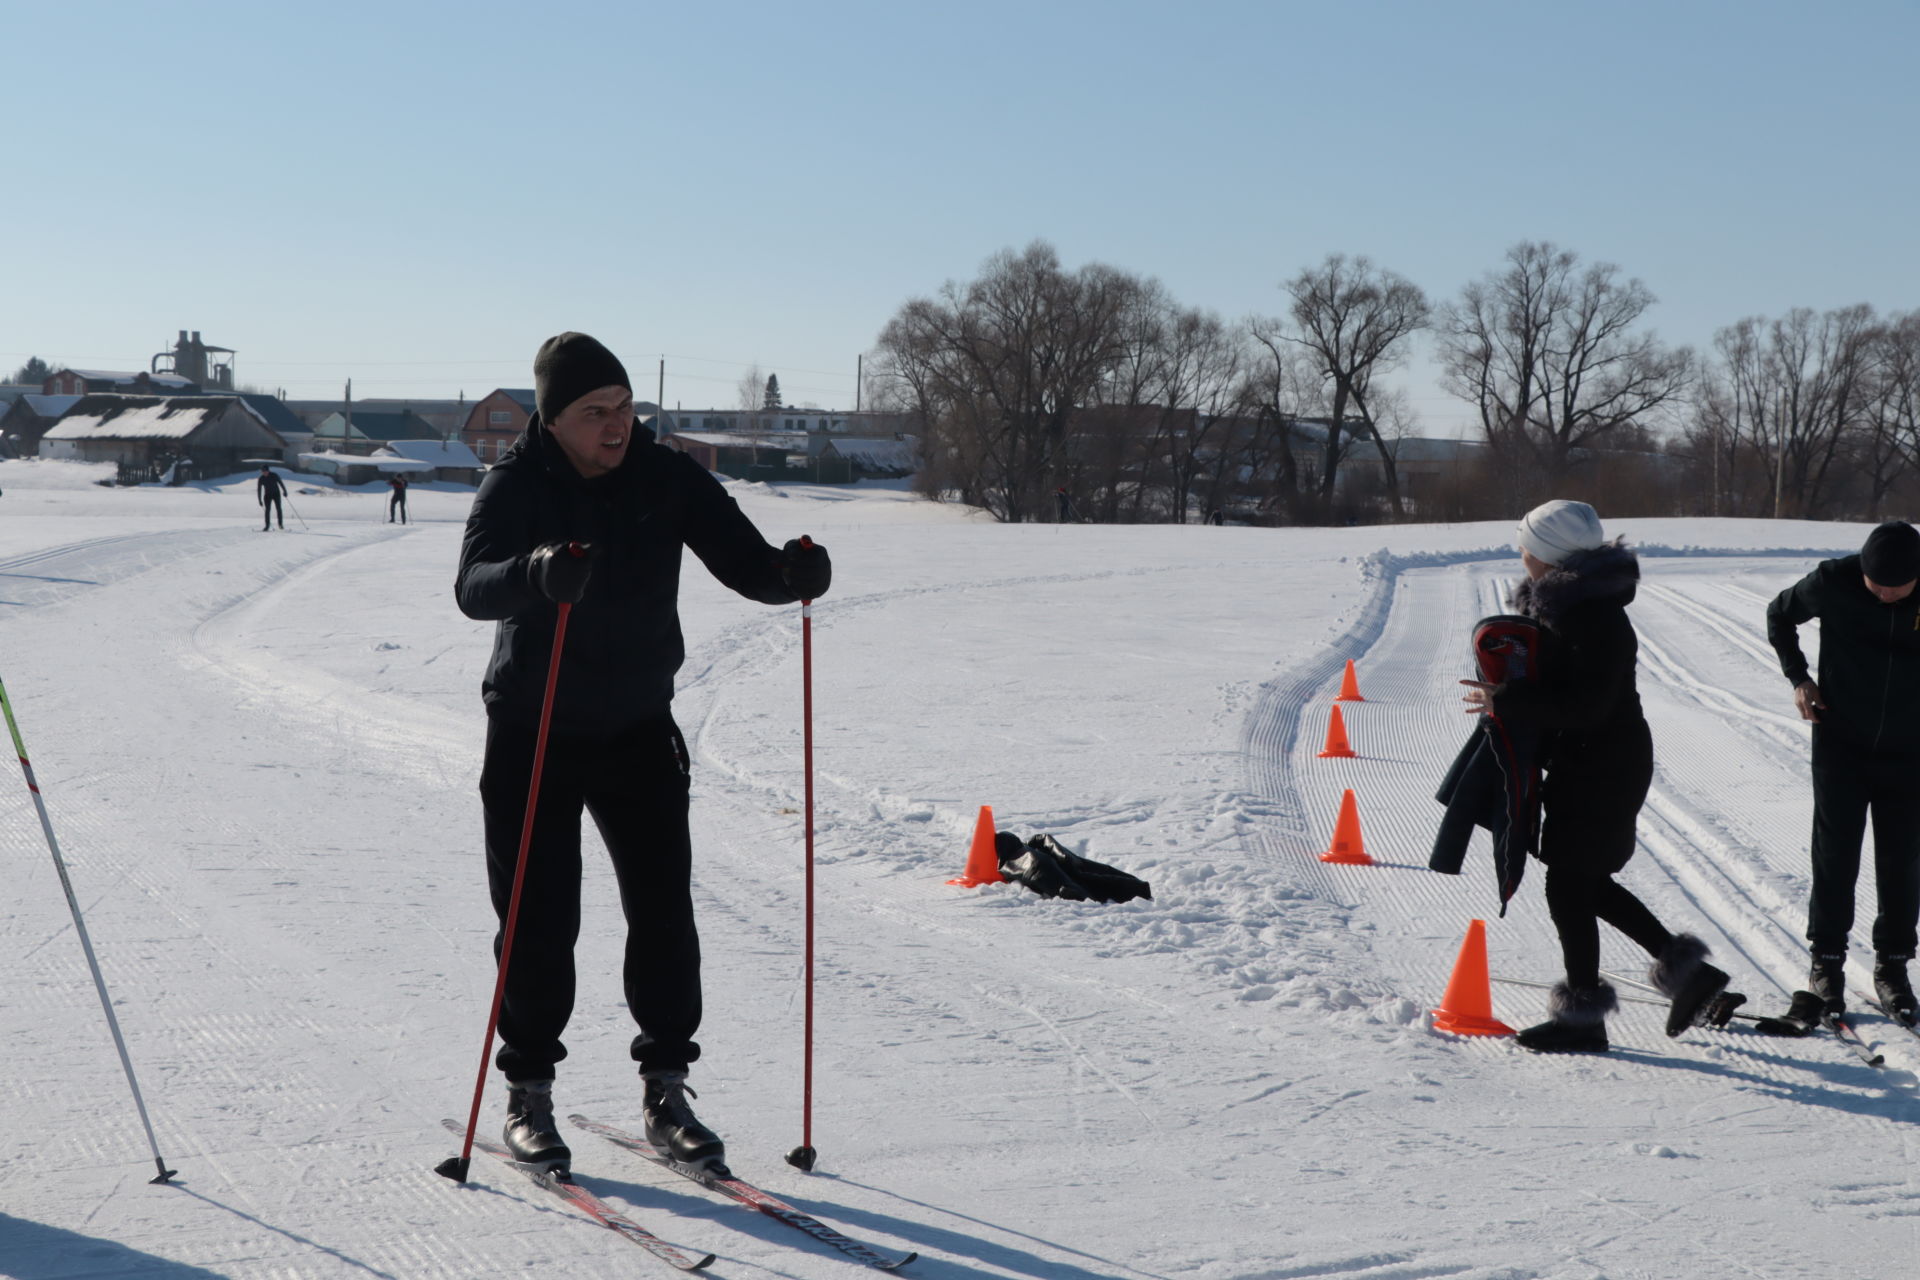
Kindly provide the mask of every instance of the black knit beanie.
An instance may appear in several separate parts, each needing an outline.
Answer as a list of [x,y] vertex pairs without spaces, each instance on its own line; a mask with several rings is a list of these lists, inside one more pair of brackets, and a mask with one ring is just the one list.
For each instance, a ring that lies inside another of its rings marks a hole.
[[549,424],[568,406],[581,397],[606,386],[617,385],[632,391],[631,382],[622,364],[606,347],[589,335],[570,331],[551,337],[542,344],[534,362],[536,405],[542,421]]
[[1861,553],[1862,570],[1877,585],[1891,587],[1901,586],[1920,578],[1920,532],[1904,521],[1890,521],[1881,524],[1868,536]]

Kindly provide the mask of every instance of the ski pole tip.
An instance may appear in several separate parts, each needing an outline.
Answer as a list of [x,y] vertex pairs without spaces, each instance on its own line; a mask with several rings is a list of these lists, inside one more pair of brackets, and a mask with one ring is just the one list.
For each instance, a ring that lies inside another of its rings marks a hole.
[[812,1146],[802,1145],[789,1152],[785,1158],[787,1163],[805,1172],[813,1172],[817,1158],[817,1152]]
[[470,1162],[469,1158],[456,1156],[447,1159],[435,1167],[434,1171],[441,1176],[448,1178],[462,1185],[466,1183]]
[[177,1171],[166,1168],[162,1160],[156,1159],[155,1163],[159,1174],[154,1178],[149,1180],[150,1185],[169,1185],[171,1179],[177,1175]]

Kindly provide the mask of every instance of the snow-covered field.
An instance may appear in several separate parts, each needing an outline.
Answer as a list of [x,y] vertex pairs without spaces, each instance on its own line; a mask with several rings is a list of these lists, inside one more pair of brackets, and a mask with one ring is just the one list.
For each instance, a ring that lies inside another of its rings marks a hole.
[[[728,596],[689,559],[679,716],[695,749],[696,878],[709,1006],[694,1083],[739,1172],[861,1239],[922,1254],[905,1275],[1060,1279],[1909,1277],[1920,1236],[1920,1040],[1863,1015],[1890,1068],[1871,1070],[1835,1042],[1696,1031],[1666,1040],[1656,1007],[1627,1005],[1608,1057],[1552,1058],[1428,1028],[1469,920],[1495,911],[1484,850],[1454,879],[1423,870],[1438,810],[1430,793],[1469,725],[1457,702],[1469,624],[1497,607],[1516,567],[1505,524],[1326,530],[1002,526],[896,492],[733,487],[771,540],[810,533],[832,549],[838,579],[814,623],[821,914],[813,1176],[780,1160],[800,1139],[802,873],[799,616]],[[0,1275],[34,1280],[664,1274],[656,1262],[481,1155],[466,1189],[431,1172],[458,1144],[437,1122],[467,1113],[491,986],[477,788],[488,628],[459,616],[450,589],[468,491],[414,489],[412,526],[387,526],[379,493],[296,486],[289,532],[259,533],[250,479],[178,490],[97,488],[87,467],[0,463],[0,660],[176,1184],[149,1187],[150,1158],[24,784],[0,785],[0,1045]],[[1670,925],[1698,929],[1756,1006],[1775,1010],[1803,976],[1807,740],[1761,632],[1765,601],[1822,556],[1856,548],[1862,526],[1675,520],[1618,523],[1648,554],[1636,620],[1660,770],[1627,880]],[[732,1277],[850,1275],[838,1254],[582,1134],[574,1148],[580,1181]],[[631,1122],[639,1109],[617,974],[619,915],[610,874],[594,868],[560,1108]],[[1047,901],[1010,886],[952,889],[979,805],[1024,836],[1040,830],[1152,881],[1155,900],[1108,907]],[[1488,934],[1496,978],[1551,981],[1557,954],[1535,874]],[[1368,701],[1346,709],[1359,760],[1317,760],[1342,661],[1352,656]],[[1319,863],[1345,788],[1352,787],[1374,868]],[[1541,991],[1496,983],[1495,1013],[1518,1026],[1539,1016]],[[1634,975],[1643,961],[1608,933],[1608,966]],[[502,1095],[492,1080],[482,1123],[497,1131]]]

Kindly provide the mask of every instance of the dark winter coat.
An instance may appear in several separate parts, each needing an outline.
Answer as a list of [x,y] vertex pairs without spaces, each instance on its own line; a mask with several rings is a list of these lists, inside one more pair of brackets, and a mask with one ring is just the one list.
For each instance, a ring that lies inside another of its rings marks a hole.
[[[1542,733],[1537,723],[1504,723],[1496,715],[1482,714],[1446,774],[1434,798],[1445,807],[1429,859],[1428,868],[1447,874],[1460,874],[1475,827],[1487,830],[1491,838],[1501,916],[1523,879],[1528,858],[1538,853],[1541,801],[1539,757]],[[1534,620],[1498,615],[1476,623],[1472,645],[1480,680],[1497,684],[1538,674],[1540,629]]]
[[466,527],[456,583],[457,602],[468,618],[499,621],[492,657],[482,684],[488,715],[523,727],[538,725],[558,608],[531,587],[526,570],[531,551],[546,543],[576,541],[591,544],[594,568],[583,598],[571,608],[551,731],[571,737],[611,738],[667,713],[685,651],[676,605],[682,546],[690,547],[719,581],[745,597],[772,605],[798,599],[783,581],[777,550],[767,543],[717,480],[692,458],[658,444],[638,421],[623,463],[609,474],[590,479],[581,476],[536,415],[506,457],[489,469],[477,493]]
[[1460,875],[1475,827],[1487,830],[1492,839],[1500,915],[1523,879],[1527,856],[1538,853],[1540,792],[1535,784],[1538,731],[1504,726],[1493,716],[1481,716],[1447,772],[1434,798],[1445,807],[1429,860],[1430,870]]
[[1547,773],[1543,793],[1545,824],[1539,855],[1543,862],[1580,861],[1608,874],[1632,856],[1632,826],[1653,774],[1652,743],[1636,688],[1637,637],[1625,610],[1637,593],[1639,567],[1636,555],[1616,541],[1573,556],[1538,579],[1522,583],[1512,600],[1516,610],[1541,624],[1539,678],[1497,685],[1491,696],[1494,715],[1517,730],[1539,733],[1539,758]]
[[1826,705],[1813,729],[1815,757],[1833,749],[1891,757],[1920,756],[1920,590],[1891,605],[1881,603],[1866,587],[1859,554],[1822,562],[1801,580],[1776,596],[1767,609],[1767,632],[1787,679],[1796,686],[1809,677],[1808,662],[1798,640],[1798,625],[1820,618],[1819,690]]
[[276,473],[267,472],[256,478],[256,505],[264,504],[268,499],[279,499],[288,491],[285,483]]

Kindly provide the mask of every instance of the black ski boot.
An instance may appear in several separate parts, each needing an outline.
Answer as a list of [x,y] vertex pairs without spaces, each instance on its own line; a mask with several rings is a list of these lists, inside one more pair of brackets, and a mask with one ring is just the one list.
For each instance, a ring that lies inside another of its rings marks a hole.
[[504,1133],[504,1143],[517,1161],[542,1167],[564,1174],[569,1169],[571,1153],[557,1129],[554,1117],[551,1079],[509,1082],[507,1122]]
[[1617,1008],[1617,997],[1614,989],[1604,981],[1589,987],[1572,988],[1562,981],[1552,988],[1549,1003],[1550,1020],[1516,1033],[1516,1043],[1534,1052],[1606,1052],[1610,1048],[1604,1024],[1606,1016]]
[[1891,1019],[1912,1028],[1920,1018],[1920,1007],[1907,974],[1908,956],[1881,954],[1876,957],[1874,980],[1876,996],[1883,1012]]
[[1842,1014],[1845,1009],[1845,953],[1817,953],[1813,953],[1808,987],[1821,1001],[1826,1014]]
[[1689,1027],[1705,1024],[1717,998],[1728,984],[1729,975],[1705,961],[1710,950],[1694,935],[1682,933],[1672,937],[1649,970],[1649,982],[1671,1000],[1665,1031],[1669,1037],[1677,1037]]
[[643,1071],[644,1082],[643,1115],[645,1135],[658,1154],[681,1163],[702,1167],[721,1176],[727,1176],[723,1141],[695,1116],[687,1100],[698,1095],[686,1086],[686,1073],[682,1071]]

